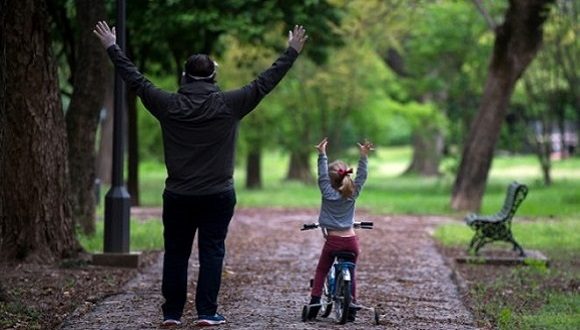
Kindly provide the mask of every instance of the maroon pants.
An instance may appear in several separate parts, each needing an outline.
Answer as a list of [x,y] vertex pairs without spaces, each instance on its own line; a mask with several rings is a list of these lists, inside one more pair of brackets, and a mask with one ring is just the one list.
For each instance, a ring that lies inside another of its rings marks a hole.
[[[322,290],[325,279],[334,261],[333,253],[340,251],[347,251],[355,254],[354,262],[356,263],[359,253],[359,245],[357,236],[346,237],[332,236],[327,236],[316,270],[314,281],[311,293],[311,296],[318,297],[322,296]],[[355,272],[353,269],[352,276],[352,290],[353,302],[356,301],[356,289]]]

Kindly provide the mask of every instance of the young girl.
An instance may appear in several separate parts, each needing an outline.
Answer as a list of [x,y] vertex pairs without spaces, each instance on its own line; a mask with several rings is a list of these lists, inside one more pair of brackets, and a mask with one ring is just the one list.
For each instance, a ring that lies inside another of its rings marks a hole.
[[[367,159],[369,151],[374,150],[371,142],[366,141],[362,144],[358,143],[360,154],[356,176],[354,180],[350,177],[353,172],[343,161],[337,160],[328,165],[328,159],[326,154],[327,138],[324,138],[316,147],[319,153],[318,162],[318,182],[322,197],[320,213],[318,221],[321,228],[326,231],[326,240],[317,266],[311,294],[311,304],[319,304],[321,299],[323,284],[333,262],[333,253],[339,251],[349,251],[355,254],[354,264],[358,258],[359,250],[358,239],[353,228],[354,220],[355,202],[361,191],[367,177]],[[356,287],[353,270],[352,287],[353,305],[349,314],[349,321],[354,321],[356,310]],[[309,312],[308,319],[314,319],[320,310],[320,306],[312,306]]]

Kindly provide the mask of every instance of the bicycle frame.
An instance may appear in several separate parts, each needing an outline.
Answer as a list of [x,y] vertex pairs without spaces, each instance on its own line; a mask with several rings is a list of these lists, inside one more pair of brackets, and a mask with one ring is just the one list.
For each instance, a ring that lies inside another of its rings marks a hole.
[[[335,319],[339,324],[343,324],[347,321],[349,314],[352,296],[351,297],[352,287],[352,272],[355,268],[355,263],[351,261],[354,256],[352,252],[344,251],[335,253],[333,264],[326,277],[320,304],[304,305],[302,318],[305,322],[311,307],[319,306],[323,317],[329,317],[334,303],[335,308]],[[371,222],[354,222],[354,228],[373,229],[373,223]],[[319,223],[314,223],[310,224],[304,224],[302,230],[307,230],[319,228]],[[326,233],[323,228],[323,234],[326,238]]]

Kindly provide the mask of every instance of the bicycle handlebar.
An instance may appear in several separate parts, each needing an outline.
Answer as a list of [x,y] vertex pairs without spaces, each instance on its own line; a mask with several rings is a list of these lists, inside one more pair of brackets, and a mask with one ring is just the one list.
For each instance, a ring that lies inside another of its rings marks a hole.
[[319,224],[317,223],[314,223],[310,224],[303,224],[303,227],[301,229],[302,231],[307,230],[314,229],[318,228]]
[[[354,228],[356,229],[360,228],[361,229],[373,229],[374,223],[372,222],[368,222],[363,221],[359,222],[354,222]],[[319,223],[313,223],[309,224],[303,224],[303,226],[300,231],[315,229],[320,227]]]

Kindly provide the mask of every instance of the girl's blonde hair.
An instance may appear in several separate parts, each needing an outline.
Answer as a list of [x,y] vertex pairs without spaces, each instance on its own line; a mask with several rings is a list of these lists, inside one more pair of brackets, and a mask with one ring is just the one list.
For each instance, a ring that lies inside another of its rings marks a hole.
[[339,192],[344,199],[349,198],[353,196],[355,191],[355,186],[353,181],[349,174],[352,174],[352,168],[349,169],[347,164],[342,161],[338,160],[329,164],[328,170],[331,183],[331,186]]

